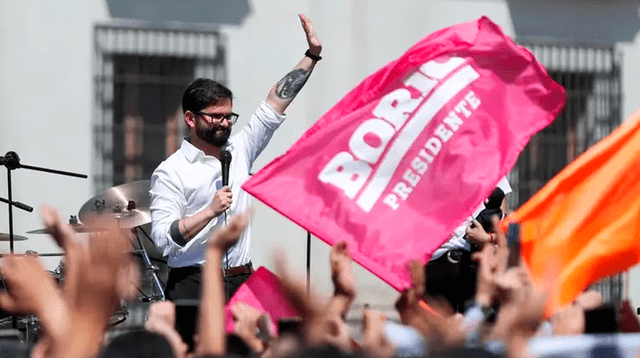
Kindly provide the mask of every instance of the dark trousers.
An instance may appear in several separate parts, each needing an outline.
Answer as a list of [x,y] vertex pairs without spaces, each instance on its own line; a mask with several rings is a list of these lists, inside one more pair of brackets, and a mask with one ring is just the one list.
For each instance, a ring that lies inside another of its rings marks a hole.
[[[183,341],[193,350],[193,336],[196,331],[197,323],[198,305],[188,304],[181,305],[181,300],[199,300],[201,293],[201,282],[202,276],[200,267],[190,266],[189,267],[173,268],[170,269],[165,290],[165,295],[166,299],[176,302],[176,328],[182,337]],[[251,273],[244,273],[236,275],[224,277],[224,283],[228,301],[242,284],[250,277]]]
[[443,298],[458,312],[462,312],[465,301],[473,298],[476,290],[477,268],[476,262],[472,261],[470,252],[462,249],[455,249],[449,251],[437,259],[429,262],[425,267],[426,283],[426,296]]

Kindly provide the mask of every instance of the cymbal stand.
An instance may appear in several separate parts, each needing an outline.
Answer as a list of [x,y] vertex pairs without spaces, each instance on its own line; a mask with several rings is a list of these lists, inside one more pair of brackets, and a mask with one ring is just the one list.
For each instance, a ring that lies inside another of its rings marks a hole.
[[[21,165],[19,156],[14,151],[8,151],[4,157],[0,157],[0,165],[4,165],[7,169],[8,199],[4,202],[8,203],[9,223],[9,232],[10,252],[14,254],[13,213],[13,206],[15,206],[30,212],[34,209],[23,204],[18,205],[13,201],[12,194],[12,188],[11,171],[20,168],[57,174],[83,178],[87,178],[87,175],[74,173],[39,167],[25,165]],[[12,328],[17,329],[17,317],[12,315]],[[28,207],[32,210],[27,210]]]
[[18,202],[14,202],[12,199],[12,188],[11,171],[20,168],[57,174],[78,177],[83,178],[87,178],[87,175],[74,173],[39,167],[20,164],[20,157],[14,152],[10,150],[4,157],[0,157],[0,165],[4,165],[7,169],[8,200],[1,200],[9,204],[9,224],[10,252],[14,253],[13,216],[13,211],[12,209],[14,205],[29,212],[33,211],[33,208]]
[[[158,267],[152,264],[145,247],[138,233],[138,228],[133,228],[132,231],[135,237],[145,265],[144,270],[146,273],[150,274],[153,282],[153,284],[158,293],[158,295],[149,296],[145,294],[140,290],[144,297],[140,300],[143,302],[154,302],[160,300],[165,300],[164,289],[157,275]],[[141,227],[140,230],[144,232]]]

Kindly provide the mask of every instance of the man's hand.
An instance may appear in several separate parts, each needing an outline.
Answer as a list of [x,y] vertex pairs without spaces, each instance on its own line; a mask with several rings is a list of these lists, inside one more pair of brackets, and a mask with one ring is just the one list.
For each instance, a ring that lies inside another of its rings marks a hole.
[[357,295],[356,284],[351,267],[351,259],[346,242],[339,242],[332,246],[330,257],[330,263],[332,275],[332,280],[337,294],[345,295],[350,298],[354,298]]
[[491,307],[497,292],[496,282],[496,268],[497,262],[496,255],[496,251],[493,247],[485,246],[481,251],[473,254],[472,258],[478,262],[478,267],[476,285],[475,301],[480,304],[486,307]]
[[266,101],[278,114],[284,114],[286,109],[303,87],[307,81],[317,61],[311,58],[321,55],[322,47],[321,43],[309,19],[302,14],[299,14],[299,18],[306,36],[307,42],[309,47],[307,52],[312,56],[303,55],[303,57],[294,68],[271,88],[267,97]]
[[380,312],[371,310],[366,306],[363,312],[363,330],[362,328],[363,340],[362,347],[370,356],[379,358],[388,357],[393,357],[395,352],[395,346],[387,340],[384,333],[384,329],[387,319],[385,315]]
[[175,328],[175,306],[173,302],[169,301],[159,301],[161,302],[156,302],[151,305],[148,312],[148,318],[145,323],[145,329],[151,332],[157,333],[165,337],[173,349],[175,357],[180,358],[187,358],[188,348],[187,344],[183,342],[180,335]]
[[284,288],[284,292],[292,306],[304,317],[303,324],[303,330],[304,334],[303,341],[310,346],[329,344],[345,352],[350,352],[352,348],[351,343],[351,338],[348,331],[346,323],[336,311],[332,310],[330,304],[323,304],[321,298],[311,290],[307,290],[306,284],[302,278],[296,275],[288,265],[281,252],[276,257],[276,272],[282,283]]
[[206,254],[206,262],[202,269],[201,303],[198,317],[198,338],[195,349],[197,355],[221,355],[225,353],[226,349],[224,322],[224,292],[222,272],[219,267],[224,251],[237,242],[248,223],[249,217],[248,213],[233,216],[227,226],[218,229],[209,237]]
[[263,352],[266,347],[260,338],[255,334],[259,329],[259,323],[262,313],[255,308],[243,302],[238,302],[231,308],[234,321],[235,321],[235,333],[244,340],[244,341],[255,353],[259,354]]
[[225,210],[229,209],[232,203],[232,193],[230,187],[225,186],[218,190],[215,194],[211,203],[209,206],[213,213],[214,217],[221,215]]
[[249,213],[244,213],[239,215],[234,216],[226,227],[216,230],[211,236],[208,241],[208,250],[213,250],[219,253],[222,253],[232,246],[239,240],[240,236],[247,226],[249,219]]
[[61,295],[52,276],[46,272],[40,261],[37,257],[29,255],[14,255],[12,254],[3,256],[0,268],[4,279],[8,286],[8,292],[0,294],[0,306],[4,309],[11,312],[26,313],[36,314],[42,320],[42,316],[50,311],[54,311],[64,309]]
[[578,305],[572,304],[558,311],[551,317],[551,321],[553,328],[553,334],[557,336],[566,335],[577,335],[584,334],[585,330],[585,317],[584,310]]
[[465,236],[468,240],[481,246],[492,241],[492,235],[486,232],[482,226],[478,221],[474,219],[471,223],[467,226]]
[[309,48],[309,51],[312,55],[319,56],[322,50],[322,45],[319,39],[316,34],[312,24],[310,20],[303,14],[299,14],[299,16],[303,29],[305,33]]
[[129,254],[131,236],[116,228],[92,235],[88,240],[80,241],[76,239],[73,231],[69,225],[63,223],[54,209],[44,207],[42,211],[45,224],[55,239],[65,250],[65,277],[62,297],[68,313],[53,324],[45,325],[47,347],[49,357],[94,357],[99,350],[110,318],[119,303],[119,291],[122,287],[123,267],[129,268],[129,261],[133,259]]

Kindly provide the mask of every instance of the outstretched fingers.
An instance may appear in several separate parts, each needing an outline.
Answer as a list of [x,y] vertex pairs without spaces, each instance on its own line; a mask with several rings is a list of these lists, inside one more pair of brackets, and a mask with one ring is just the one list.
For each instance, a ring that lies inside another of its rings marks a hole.
[[305,33],[309,48],[310,52],[315,55],[319,55],[322,49],[321,43],[315,32],[314,28],[309,18],[308,18],[303,14],[299,14],[299,16],[303,29]]
[[208,248],[216,250],[225,251],[236,243],[247,226],[249,221],[249,213],[246,212],[241,214],[233,216],[228,225],[215,231],[210,238],[208,242]]

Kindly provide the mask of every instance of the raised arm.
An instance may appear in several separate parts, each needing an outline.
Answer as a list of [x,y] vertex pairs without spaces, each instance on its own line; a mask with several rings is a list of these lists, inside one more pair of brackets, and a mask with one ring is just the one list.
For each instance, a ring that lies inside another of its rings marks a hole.
[[284,76],[269,92],[266,102],[281,115],[286,109],[307,81],[317,61],[321,59],[320,54],[322,50],[322,45],[315,32],[311,22],[304,14],[298,14],[305,33],[309,48],[305,55],[290,73]]
[[206,254],[206,262],[202,269],[202,278],[201,301],[199,312],[198,341],[196,347],[196,353],[200,355],[223,355],[226,351],[226,345],[224,323],[224,317],[225,293],[222,272],[219,265],[222,259],[224,252],[236,243],[248,224],[249,216],[247,212],[233,217],[228,225],[215,231],[209,239]]

